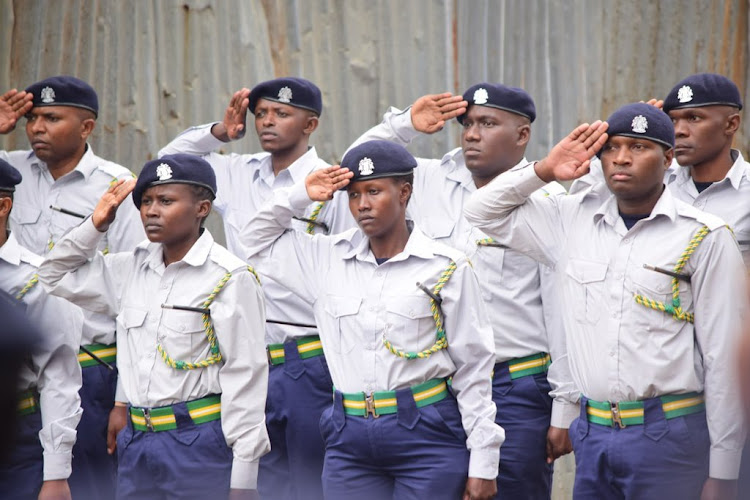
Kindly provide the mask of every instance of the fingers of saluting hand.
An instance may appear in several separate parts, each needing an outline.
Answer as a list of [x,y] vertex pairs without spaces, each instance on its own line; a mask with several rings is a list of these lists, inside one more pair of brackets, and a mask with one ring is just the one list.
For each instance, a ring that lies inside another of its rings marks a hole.
[[108,192],[113,196],[111,201],[118,207],[133,190],[136,184],[136,179],[130,179],[128,180],[119,180],[109,188]]

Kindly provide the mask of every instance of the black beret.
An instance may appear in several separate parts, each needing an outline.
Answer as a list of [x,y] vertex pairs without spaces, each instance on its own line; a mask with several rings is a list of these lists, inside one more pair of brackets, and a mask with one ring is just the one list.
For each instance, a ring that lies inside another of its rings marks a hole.
[[181,154],[166,155],[158,159],[152,160],[145,164],[138,178],[132,195],[135,206],[140,210],[142,195],[149,186],[175,183],[196,185],[204,187],[210,190],[215,197],[216,193],[216,179],[214,171],[208,162],[199,156],[180,153]]
[[349,150],[341,161],[341,167],[347,168],[354,173],[354,177],[350,179],[350,183],[379,178],[404,176],[412,173],[417,166],[417,161],[404,147],[388,141],[372,140],[363,143]]
[[98,116],[98,98],[94,89],[87,83],[77,78],[70,76],[55,76],[35,83],[26,88],[26,92],[33,94],[33,103],[34,107],[52,106],[69,106],[81,108],[89,110]]
[[674,127],[669,116],[659,108],[645,103],[633,103],[622,106],[607,119],[609,125],[606,133],[610,136],[623,136],[647,139],[673,149],[675,140]]
[[718,74],[703,73],[691,75],[679,82],[669,93],[664,102],[663,109],[666,113],[673,109],[719,105],[726,105],[742,109],[742,100],[737,86],[728,78]]
[[15,186],[21,182],[22,176],[18,170],[5,160],[0,159],[0,191],[6,191],[15,192]]
[[250,93],[248,110],[253,114],[258,100],[262,98],[272,101],[286,104],[315,112],[319,116],[322,112],[322,98],[320,89],[310,81],[300,78],[290,77],[286,77],[263,82],[255,86]]
[[[532,122],[535,120],[536,114],[534,101],[531,97],[525,90],[518,88],[506,86],[502,84],[480,83],[469,88],[463,95],[463,99],[468,102],[469,106],[475,105],[479,105],[496,108],[526,117]],[[457,117],[458,123],[463,123],[465,113]]]

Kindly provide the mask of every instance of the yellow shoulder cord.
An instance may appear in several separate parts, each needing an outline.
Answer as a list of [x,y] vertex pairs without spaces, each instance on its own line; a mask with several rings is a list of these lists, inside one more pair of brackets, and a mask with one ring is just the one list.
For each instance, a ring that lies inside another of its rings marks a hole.
[[247,268],[250,273],[254,276],[259,286],[260,284],[261,286],[261,282],[258,274],[252,265],[248,265]]
[[[671,315],[676,320],[694,323],[694,314],[683,311],[680,301],[679,292],[679,281],[677,277],[672,277],[672,303],[668,304],[650,299],[639,294],[635,294],[634,298],[637,303],[650,308],[664,312]],[[703,226],[693,237],[673,268],[674,274],[680,274],[686,264],[694,252],[705,237],[710,231],[707,226]]]
[[191,370],[200,368],[204,368],[222,361],[222,358],[210,315],[209,307],[213,302],[216,297],[230,279],[232,274],[227,272],[221,280],[217,284],[211,293],[206,299],[200,307],[206,311],[202,314],[203,323],[206,335],[208,341],[210,354],[206,359],[195,362],[188,362],[179,360],[175,360],[169,355],[161,344],[157,344],[157,349],[160,354],[167,365],[175,369],[182,370]]
[[308,224],[306,228],[306,234],[314,234],[314,230],[316,225],[315,223],[321,212],[321,211],[325,205],[325,201],[316,204],[308,219]]
[[16,300],[21,301],[24,297],[38,282],[38,275],[34,274],[30,279],[15,296]]
[[417,284],[426,291],[430,297],[431,310],[436,326],[436,341],[431,347],[420,352],[407,352],[402,349],[395,346],[383,335],[383,342],[386,348],[393,354],[399,357],[409,360],[427,358],[436,352],[447,348],[448,344],[444,328],[442,311],[440,305],[441,299],[439,294],[456,269],[456,263],[451,260],[448,266],[443,272],[439,278],[431,293],[419,283]]

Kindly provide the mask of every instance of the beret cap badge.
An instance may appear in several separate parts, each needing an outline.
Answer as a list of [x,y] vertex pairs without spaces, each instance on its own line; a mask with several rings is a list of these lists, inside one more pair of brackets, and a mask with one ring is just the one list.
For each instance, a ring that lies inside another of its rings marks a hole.
[[473,96],[473,100],[475,104],[487,104],[489,97],[487,90],[483,88],[480,88],[475,91]]
[[640,133],[645,133],[648,127],[648,122],[646,118],[642,115],[636,115],[633,119],[631,126],[633,132]]
[[45,87],[41,90],[40,95],[42,102],[46,103],[50,103],[54,102],[55,98],[55,93],[53,89],[51,87],[47,86],[48,87]]
[[371,175],[374,171],[374,164],[372,160],[367,157],[363,157],[359,162],[358,166],[360,174],[363,176]]
[[291,102],[293,95],[292,90],[287,86],[285,86],[280,89],[278,93],[278,98],[279,102],[286,103],[287,103]]
[[693,92],[691,87],[687,85],[683,85],[678,91],[677,97],[680,103],[684,103],[692,101],[693,97]]
[[156,174],[159,181],[167,180],[172,178],[172,169],[167,163],[162,163],[156,167]]

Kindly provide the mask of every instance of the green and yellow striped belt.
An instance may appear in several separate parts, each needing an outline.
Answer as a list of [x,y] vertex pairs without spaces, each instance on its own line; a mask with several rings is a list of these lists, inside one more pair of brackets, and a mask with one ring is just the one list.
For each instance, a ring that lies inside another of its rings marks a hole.
[[37,412],[40,408],[39,404],[37,400],[36,392],[33,390],[28,390],[19,394],[18,398],[17,409],[18,415],[23,416],[32,414]]
[[[295,339],[297,344],[297,348],[301,359],[306,359],[323,355],[322,343],[319,336],[313,335]],[[285,357],[284,344],[269,344],[267,347],[268,360],[271,365],[279,365],[285,363]]]
[[[397,413],[397,400],[395,391],[374,392],[369,396],[364,393],[342,393],[345,414],[367,418],[370,414],[375,418],[381,415],[393,414]],[[411,390],[417,407],[424,407],[439,402],[448,396],[447,384],[445,379],[433,379],[412,387]]]
[[[617,403],[603,402],[588,400],[587,405],[587,418],[589,422],[605,426],[624,428],[628,425],[642,425],[644,421],[644,404],[640,401],[626,401]],[[705,411],[705,402],[702,394],[692,392],[687,394],[660,396],[666,420]]]
[[512,380],[531,375],[533,375],[547,372],[551,363],[551,359],[549,353],[540,353],[520,358],[517,358],[507,361],[509,369],[510,377]]
[[[130,416],[135,430],[147,432],[157,432],[177,429],[177,425],[175,416],[172,405],[163,407],[151,408],[130,407]],[[216,420],[221,419],[221,410],[220,395],[213,395],[185,403],[193,423],[197,425]]]
[[[112,363],[116,361],[116,344],[111,344],[107,345],[103,344],[90,344],[83,346],[104,362],[107,363]],[[79,350],[78,359],[79,363],[82,368],[93,366],[99,364],[97,360],[93,358],[87,353],[81,349]]]

